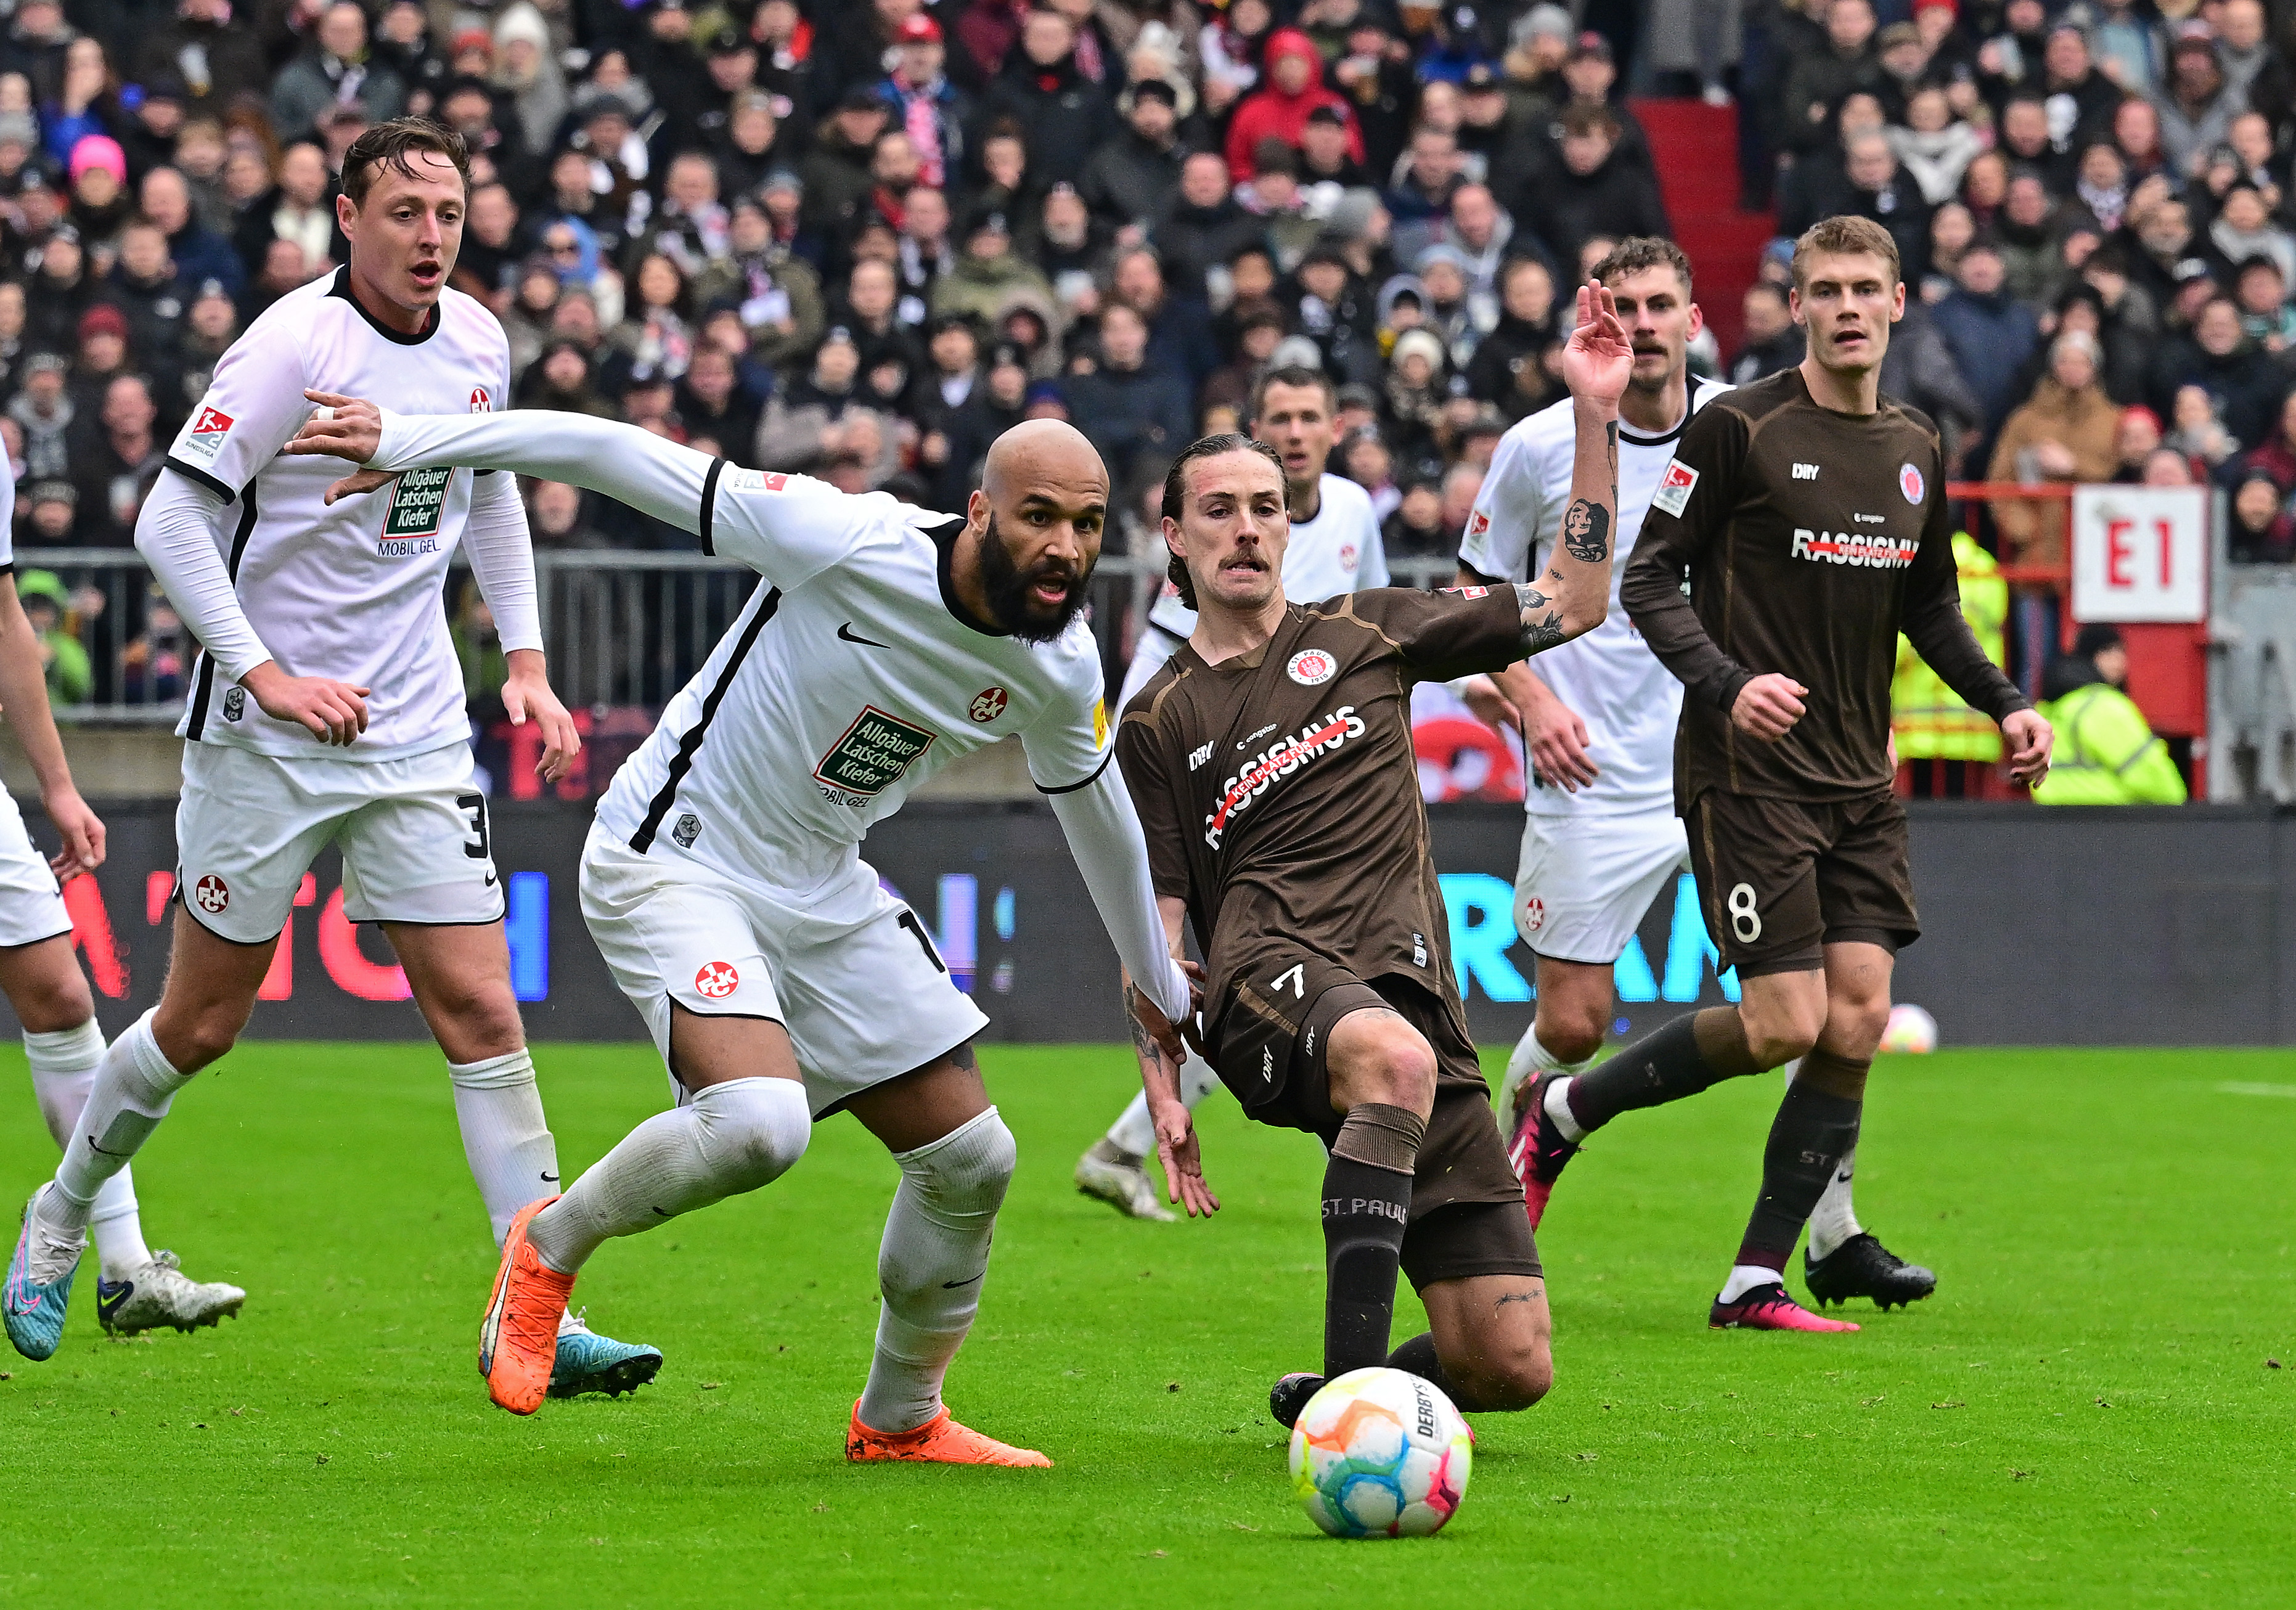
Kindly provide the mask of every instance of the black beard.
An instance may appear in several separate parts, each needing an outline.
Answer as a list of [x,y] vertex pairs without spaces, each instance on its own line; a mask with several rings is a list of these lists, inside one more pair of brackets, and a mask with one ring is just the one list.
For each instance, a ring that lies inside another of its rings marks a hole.
[[[1043,558],[1025,570],[1019,568],[999,532],[992,512],[984,536],[981,556],[982,580],[993,621],[1010,635],[1027,644],[1051,643],[1063,633],[1087,602],[1084,583],[1089,571],[1078,571],[1063,562]],[[1048,616],[1029,595],[1033,586],[1051,578],[1068,581],[1068,594],[1058,609]]]

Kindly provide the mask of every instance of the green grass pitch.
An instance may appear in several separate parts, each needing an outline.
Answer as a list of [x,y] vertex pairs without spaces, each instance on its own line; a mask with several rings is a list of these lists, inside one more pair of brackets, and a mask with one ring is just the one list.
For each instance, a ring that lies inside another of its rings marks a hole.
[[[1208,1168],[1228,1206],[1211,1224],[1135,1225],[1074,1193],[1069,1168],[1131,1086],[1126,1055],[1109,1047],[988,1048],[982,1061],[1022,1148],[978,1327],[949,1383],[960,1418],[1054,1457],[1049,1473],[846,1466],[840,1439],[870,1351],[875,1243],[895,1171],[850,1120],[824,1125],[800,1168],[775,1187],[603,1251],[577,1292],[601,1329],[665,1349],[661,1380],[633,1399],[556,1403],[522,1422],[488,1406],[473,1354],[492,1256],[456,1138],[444,1068],[430,1047],[274,1045],[245,1048],[188,1092],[137,1170],[152,1242],[251,1291],[246,1314],[217,1330],[112,1343],[96,1327],[91,1260],[62,1352],[45,1366],[5,1358],[0,1599],[10,1603],[1053,1606],[1375,1605],[2288,1604],[2296,1551],[2296,1316],[2286,1193],[2296,1073],[2286,1053],[1952,1052],[1880,1064],[1858,1182],[1866,1222],[1942,1276],[1937,1297],[1839,1337],[1708,1333],[1703,1316],[1744,1217],[1778,1080],[1740,1080],[1674,1110],[1625,1118],[1574,1167],[1541,1234],[1556,1320],[1557,1390],[1527,1415],[1481,1417],[1472,1490],[1456,1524],[1432,1542],[1339,1544],[1316,1532],[1292,1500],[1263,1394],[1274,1376],[1316,1359],[1321,1276],[1313,1143],[1208,1106]],[[544,1088],[570,1174],[661,1102],[660,1074],[642,1047],[545,1047]],[[12,1202],[53,1161],[18,1066],[0,1156]]]

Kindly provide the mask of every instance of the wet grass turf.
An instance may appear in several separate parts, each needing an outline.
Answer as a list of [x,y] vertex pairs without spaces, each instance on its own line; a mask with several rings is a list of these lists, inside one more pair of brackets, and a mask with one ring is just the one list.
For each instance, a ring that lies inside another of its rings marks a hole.
[[[1111,1048],[988,1048],[982,1061],[1022,1147],[979,1325],[950,1381],[960,1418],[1054,1455],[1050,1473],[846,1466],[840,1442],[873,1331],[873,1249],[895,1171],[855,1123],[833,1120],[784,1182],[602,1253],[577,1291],[601,1330],[664,1347],[661,1380],[633,1399],[554,1403],[529,1421],[491,1409],[474,1368],[474,1334],[492,1261],[436,1052],[405,1047],[271,1045],[247,1048],[189,1091],[137,1170],[152,1242],[251,1291],[247,1313],[217,1330],[112,1343],[96,1327],[91,1261],[62,1352],[45,1366],[5,1358],[0,1600],[17,1602],[1027,1605],[2287,1603],[2296,1486],[2296,1270],[2285,1203],[2296,1063],[2287,1053],[1953,1052],[1881,1064],[1859,1173],[1862,1212],[1888,1243],[1940,1270],[1940,1294],[1840,1338],[1708,1333],[1703,1315],[1747,1209],[1778,1081],[1744,1080],[1670,1112],[1628,1116],[1574,1165],[1542,1233],[1556,1318],[1557,1391],[1527,1415],[1482,1417],[1472,1491],[1456,1524],[1432,1543],[1337,1544],[1316,1534],[1291,1499],[1265,1387],[1317,1353],[1322,1254],[1311,1209],[1320,1156],[1306,1138],[1249,1127],[1224,1099],[1208,1109],[1208,1167],[1228,1207],[1211,1225],[1134,1224],[1076,1195],[1068,1171],[1130,1088],[1127,1055]],[[660,1077],[641,1047],[549,1047],[540,1060],[562,1162],[578,1169],[660,1101]],[[12,1203],[52,1165],[28,1092],[0,1127],[0,1164]]]

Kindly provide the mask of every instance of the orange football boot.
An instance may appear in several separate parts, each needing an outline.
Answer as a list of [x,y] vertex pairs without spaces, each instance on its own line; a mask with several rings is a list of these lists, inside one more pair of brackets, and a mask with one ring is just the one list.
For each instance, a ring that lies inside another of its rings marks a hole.
[[480,1352],[493,1402],[512,1412],[528,1416],[537,1411],[545,1401],[555,1363],[559,1327],[577,1277],[554,1271],[544,1265],[528,1240],[527,1231],[533,1216],[559,1198],[554,1195],[526,1205],[513,1219],[505,1236],[500,1264],[482,1326]]
[[857,1398],[849,1428],[845,1452],[849,1462],[908,1461],[1021,1467],[1050,1467],[1053,1462],[1039,1451],[1011,1447],[955,1422],[946,1408],[923,1425],[900,1433],[880,1433],[868,1427],[859,1419]]

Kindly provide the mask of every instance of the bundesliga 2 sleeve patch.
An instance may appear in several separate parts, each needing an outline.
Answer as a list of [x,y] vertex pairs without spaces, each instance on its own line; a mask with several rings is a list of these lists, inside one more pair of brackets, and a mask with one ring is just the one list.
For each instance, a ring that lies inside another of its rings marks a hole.
[[233,417],[209,407],[198,407],[181,432],[176,443],[176,452],[180,456],[204,464],[212,464],[219,455],[225,440],[235,423]]
[[1669,460],[1652,500],[1652,506],[1677,518],[1682,515],[1701,473],[1677,457]]

